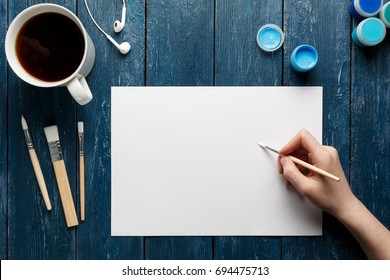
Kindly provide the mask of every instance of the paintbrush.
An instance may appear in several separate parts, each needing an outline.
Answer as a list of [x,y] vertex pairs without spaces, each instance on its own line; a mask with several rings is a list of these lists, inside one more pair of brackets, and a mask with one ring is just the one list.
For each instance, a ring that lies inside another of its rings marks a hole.
[[85,187],[84,166],[84,126],[83,122],[78,122],[78,127],[79,147],[79,170],[80,190],[80,217],[81,221],[85,221]]
[[33,145],[32,140],[30,136],[27,123],[24,117],[22,115],[21,120],[22,126],[24,133],[29,153],[33,168],[42,196],[46,206],[47,210],[51,210],[52,208],[47,189],[41,168]]
[[66,221],[68,227],[76,226],[78,223],[76,212],[72,195],[64,161],[60,144],[59,138],[58,129],[56,125],[52,126],[46,127],[44,129],[47,140],[49,147],[56,178],[59,191],[64,212]]
[[[312,171],[322,175],[331,179],[338,182],[340,181],[340,178],[319,168],[308,163],[302,160],[290,155],[285,156],[287,157],[295,163],[308,169]],[[280,155],[278,151],[270,147],[263,143],[258,143],[259,146],[264,149],[267,149],[279,155]]]

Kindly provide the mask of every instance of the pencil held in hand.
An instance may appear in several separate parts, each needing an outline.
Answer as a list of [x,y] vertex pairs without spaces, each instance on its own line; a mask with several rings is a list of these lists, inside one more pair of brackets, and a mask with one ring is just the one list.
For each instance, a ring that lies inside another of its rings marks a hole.
[[47,209],[49,212],[52,208],[45,181],[43,175],[39,161],[37,155],[33,146],[32,140],[30,136],[27,123],[24,117],[22,115],[21,120],[22,126],[24,133],[29,153],[35,175],[37,179],[40,190]]
[[[302,160],[290,155],[286,156],[293,161],[295,163],[312,171],[331,179],[338,182],[340,181],[340,178],[315,166],[312,165]],[[270,150],[271,151],[280,155],[278,151],[270,147],[263,143],[259,142],[258,144],[261,148]]]

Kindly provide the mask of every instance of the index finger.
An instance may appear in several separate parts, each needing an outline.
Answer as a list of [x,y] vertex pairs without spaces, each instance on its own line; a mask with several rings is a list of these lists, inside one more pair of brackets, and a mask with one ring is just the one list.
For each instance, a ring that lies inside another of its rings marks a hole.
[[309,133],[306,129],[301,129],[286,145],[279,150],[279,153],[283,155],[288,155],[296,151],[302,152],[303,149],[309,153],[312,153],[323,149],[322,145],[317,141],[313,135]]

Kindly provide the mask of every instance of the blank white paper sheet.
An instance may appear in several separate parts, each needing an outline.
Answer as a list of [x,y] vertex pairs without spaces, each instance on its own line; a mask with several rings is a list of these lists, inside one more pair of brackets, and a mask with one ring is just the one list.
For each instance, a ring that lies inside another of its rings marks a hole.
[[113,87],[111,97],[111,169],[112,173],[111,232],[113,236],[311,236],[322,235],[322,212],[308,201],[299,196],[291,187],[286,187],[277,167],[277,155],[259,147],[257,142],[263,142],[276,149],[280,148],[302,128],[307,128],[321,143],[322,135],[322,87]]

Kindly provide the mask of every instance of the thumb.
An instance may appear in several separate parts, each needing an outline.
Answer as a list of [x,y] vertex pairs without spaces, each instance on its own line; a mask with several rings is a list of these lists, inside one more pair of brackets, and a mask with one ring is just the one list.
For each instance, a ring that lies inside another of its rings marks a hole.
[[280,160],[281,166],[282,164],[283,174],[288,181],[289,181],[301,194],[306,185],[308,185],[308,178],[302,174],[296,166],[288,157],[284,156],[282,156]]

